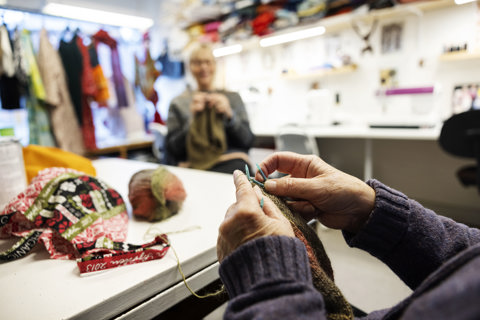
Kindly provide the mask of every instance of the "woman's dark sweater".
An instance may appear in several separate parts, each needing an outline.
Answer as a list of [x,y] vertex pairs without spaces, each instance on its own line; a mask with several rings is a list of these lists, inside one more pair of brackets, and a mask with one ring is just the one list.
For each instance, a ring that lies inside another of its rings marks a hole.
[[[411,295],[392,308],[373,312],[367,315],[364,319],[480,319],[480,230],[455,222],[448,218],[440,216],[399,192],[390,188],[375,180],[371,180],[367,183],[374,188],[376,193],[375,207],[366,225],[356,234],[343,233],[348,245],[365,250],[385,263],[414,291]],[[293,238],[277,236],[270,236],[251,241],[241,246],[223,261],[220,267],[220,276],[231,298],[224,315],[225,319],[326,319],[323,296],[313,287],[305,248],[302,242]]]

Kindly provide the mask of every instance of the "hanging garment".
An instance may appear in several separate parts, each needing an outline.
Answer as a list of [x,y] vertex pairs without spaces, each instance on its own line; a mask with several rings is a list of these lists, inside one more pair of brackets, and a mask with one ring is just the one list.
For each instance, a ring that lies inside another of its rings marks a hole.
[[166,44],[164,51],[157,59],[157,61],[161,63],[162,67],[161,71],[162,75],[167,77],[174,78],[180,78],[184,76],[185,72],[184,67],[184,63],[181,61],[176,61],[170,58],[168,46]]
[[14,32],[13,45],[13,56],[15,72],[15,76],[19,82],[19,84],[23,91],[28,91],[28,84],[29,80],[28,73],[27,63],[25,59],[25,55],[24,50],[21,43],[21,32],[16,28]]
[[60,42],[58,50],[67,76],[69,91],[74,107],[77,120],[82,126],[82,98],[81,79],[83,67],[83,58],[77,44],[77,35],[74,35],[72,39],[68,42],[63,39]]
[[13,76],[15,72],[15,68],[13,58],[13,52],[9,35],[8,31],[5,25],[0,25],[0,58],[1,56],[0,65],[0,74],[5,75],[9,77]]
[[131,85],[126,77],[124,77],[124,84],[126,91],[128,106],[124,108],[119,109],[119,113],[123,121],[124,127],[126,134],[126,138],[133,140],[138,139],[139,137],[143,138],[145,135],[145,128],[144,121],[140,113],[139,113],[135,99],[134,87]]
[[81,88],[82,96],[81,94],[82,112],[82,130],[85,146],[89,149],[97,149],[95,134],[95,127],[90,103],[97,92],[97,90],[93,72],[87,47],[84,45],[83,40],[80,36],[77,36],[77,45],[82,56],[83,64],[83,68],[81,78]]
[[93,35],[93,39],[96,47],[99,43],[103,43],[110,47],[111,53],[111,58],[113,77],[117,99],[118,107],[122,107],[127,106],[127,99],[125,89],[123,82],[123,77],[120,64],[120,60],[117,45],[117,41],[110,36],[107,32],[103,30],[99,30],[96,34]]
[[97,53],[95,47],[93,43],[88,47],[88,51],[94,80],[96,88],[96,93],[94,97],[94,101],[95,101],[101,106],[107,106],[107,102],[110,97],[108,82],[104,75],[102,67],[99,63]]
[[21,48],[23,56],[22,61],[24,61],[27,69],[28,81],[28,89],[26,103],[28,112],[29,132],[30,142],[28,143],[46,146],[55,146],[55,142],[51,131],[51,127],[47,109],[45,107],[45,102],[46,94],[34,53],[30,37],[30,32],[24,29],[19,35]]
[[159,99],[158,94],[154,87],[155,80],[162,74],[156,69],[154,60],[152,59],[148,47],[145,51],[145,59],[142,63],[135,55],[135,85],[140,88],[141,91],[147,100],[152,102],[155,110],[154,121],[158,123],[165,124],[165,123],[158,112],[156,106]]
[[[10,201],[0,214],[0,234],[3,238],[13,236],[21,238],[12,248],[0,254],[0,262],[6,262],[20,258],[28,254],[41,241],[53,259],[76,259],[81,273],[96,271],[162,258],[166,253],[169,247],[166,235],[157,236],[153,242],[141,245],[133,245],[125,243],[128,227],[128,216],[124,201],[119,193],[101,180],[81,172],[65,168],[47,168],[39,173],[27,187],[26,190]],[[148,248],[155,245],[160,245],[160,249]]]
[[135,79],[135,85],[140,87],[141,91],[147,100],[151,101],[155,106],[159,99],[158,94],[154,88],[154,84],[156,80],[162,73],[155,68],[155,63],[151,57],[150,53],[147,48],[145,51],[145,59],[142,63],[135,55],[135,72],[136,70]]
[[51,106],[50,116],[53,132],[55,136],[58,147],[64,150],[79,154],[83,154],[85,150],[80,128],[70,96],[67,83],[67,79],[60,56],[49,41],[46,29],[42,29],[40,33],[38,60],[39,68],[45,88],[46,94],[45,102]]

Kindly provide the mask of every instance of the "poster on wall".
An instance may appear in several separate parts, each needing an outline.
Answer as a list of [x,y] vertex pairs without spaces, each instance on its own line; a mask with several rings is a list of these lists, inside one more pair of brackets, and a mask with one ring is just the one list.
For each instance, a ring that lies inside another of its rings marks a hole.
[[453,114],[457,114],[463,112],[471,110],[480,110],[480,83],[471,83],[467,84],[455,85],[453,92],[452,107]]
[[394,23],[390,24],[382,26],[381,37],[381,50],[382,54],[387,54],[391,53],[398,52],[402,49],[403,25],[402,23]]

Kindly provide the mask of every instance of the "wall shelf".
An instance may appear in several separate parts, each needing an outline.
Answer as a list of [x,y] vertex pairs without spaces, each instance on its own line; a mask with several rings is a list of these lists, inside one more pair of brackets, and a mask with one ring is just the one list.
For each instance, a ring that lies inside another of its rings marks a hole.
[[293,72],[284,74],[282,76],[283,79],[292,80],[309,79],[316,78],[320,78],[328,76],[350,73],[354,72],[357,68],[357,64],[353,64],[335,68],[318,70],[305,73],[297,73]]
[[479,60],[480,58],[480,52],[478,51],[473,52],[463,51],[459,51],[457,52],[453,52],[442,54],[439,59],[442,61],[462,61],[475,60]]
[[422,16],[427,12],[452,7],[456,5],[454,0],[427,0],[403,4],[398,4],[393,7],[368,11],[368,10],[360,8],[352,12],[322,18],[314,22],[300,24],[276,31],[273,33],[262,37],[252,36],[249,40],[237,42],[243,45],[245,51],[257,48],[259,40],[270,36],[293,32],[314,27],[322,26],[326,28],[326,34],[338,32],[352,27],[352,21],[371,23],[375,20],[382,20],[394,18],[399,18],[411,16]]
[[399,4],[393,7],[368,11],[359,10],[348,13],[338,15],[324,18],[307,27],[321,25],[326,28],[326,33],[337,32],[351,27],[353,21],[359,21],[367,23],[372,23],[375,19],[380,20],[405,17],[414,15],[420,17],[426,12],[455,6],[454,0],[429,0],[425,1],[421,1],[404,4]]

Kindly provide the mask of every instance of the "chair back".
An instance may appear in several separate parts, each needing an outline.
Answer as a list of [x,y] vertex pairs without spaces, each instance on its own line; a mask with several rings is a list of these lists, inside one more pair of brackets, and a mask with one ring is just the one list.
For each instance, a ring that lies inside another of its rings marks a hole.
[[297,125],[285,125],[280,128],[275,138],[275,145],[277,151],[290,151],[301,154],[313,154],[318,156],[319,154],[318,146],[314,137],[308,134],[306,130]]
[[164,163],[165,159],[166,146],[165,143],[166,136],[168,132],[167,126],[159,123],[151,122],[148,126],[150,130],[154,137],[154,140],[152,146],[152,152],[155,157],[160,163]]
[[476,165],[460,169],[457,173],[458,177],[464,185],[477,185],[479,191],[480,193],[480,110],[471,110],[454,115],[446,120],[442,128],[439,140],[440,146],[447,152],[458,157],[472,158],[476,160]]

